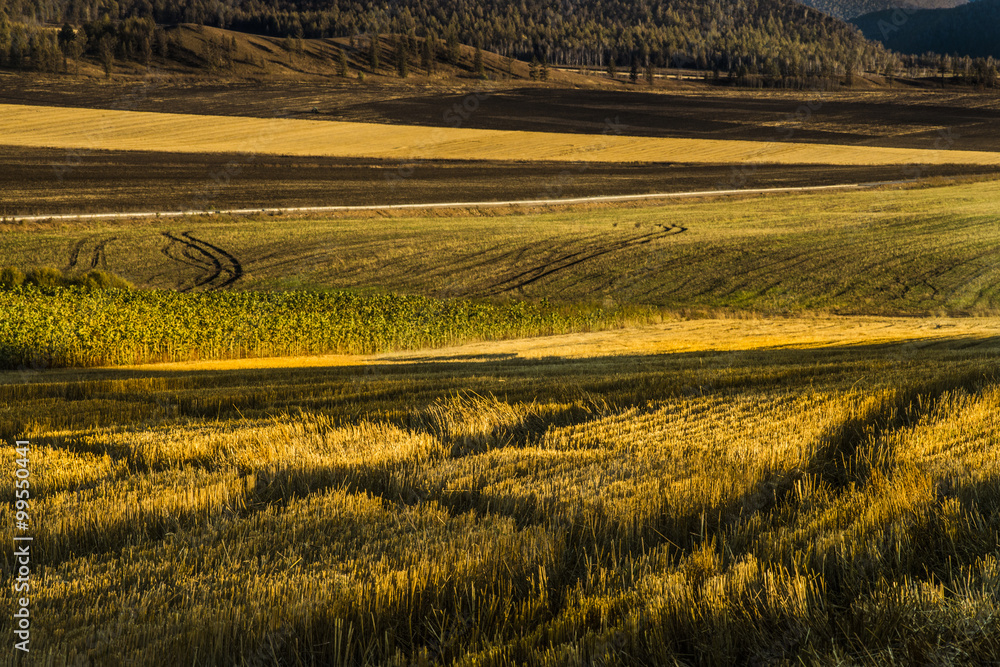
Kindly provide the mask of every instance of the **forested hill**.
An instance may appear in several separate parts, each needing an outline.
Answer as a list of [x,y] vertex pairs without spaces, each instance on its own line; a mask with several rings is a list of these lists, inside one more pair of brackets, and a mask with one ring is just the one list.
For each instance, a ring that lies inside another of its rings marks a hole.
[[857,18],[855,22],[871,39],[881,41],[890,48],[903,53],[920,54],[930,51],[938,53],[979,58],[993,57],[1000,58],[1000,0],[980,0],[969,4],[946,10],[926,10],[894,16],[892,11],[877,12]]
[[112,22],[128,18],[151,18],[159,24],[196,23],[267,35],[301,37],[343,37],[378,32],[421,36],[432,34],[444,41],[460,42],[519,59],[544,58],[555,64],[606,67],[609,60],[626,67],[636,58],[645,63],[647,55],[656,67],[684,65],[701,69],[769,74],[833,74],[851,67],[873,69],[884,54],[882,46],[866,41],[854,27],[790,0],[564,0],[556,3],[546,0],[394,0],[378,5],[357,1],[311,0],[0,0],[12,21],[26,16],[45,23],[81,25],[107,16]]
[[862,15],[879,11],[899,8],[922,9],[950,8],[965,4],[969,0],[802,0],[803,4],[811,6],[834,17],[849,20]]

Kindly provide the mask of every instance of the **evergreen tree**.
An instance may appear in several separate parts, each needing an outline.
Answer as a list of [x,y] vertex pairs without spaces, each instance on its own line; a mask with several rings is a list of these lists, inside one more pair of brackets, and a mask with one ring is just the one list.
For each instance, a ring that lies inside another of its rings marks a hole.
[[434,49],[432,43],[433,34],[429,34],[423,41],[421,52],[421,67],[425,70],[428,75],[432,74],[434,69]]
[[167,59],[170,55],[170,42],[168,37],[166,31],[160,28],[157,28],[155,33],[156,51],[160,58]]
[[79,73],[79,62],[83,55],[87,49],[87,36],[84,30],[77,31],[77,32],[75,37],[69,48],[69,56],[74,62],[74,68],[76,73]]
[[446,54],[448,62],[453,65],[457,65],[460,59],[460,46],[457,34],[452,25],[446,37]]
[[97,46],[99,60],[105,73],[106,78],[110,79],[114,63],[115,38],[113,34],[107,33],[102,36],[99,41]]
[[397,75],[401,78],[407,78],[409,72],[408,69],[409,66],[408,61],[409,57],[408,46],[408,39],[396,37],[396,44],[395,55]]
[[482,50],[478,45],[475,50],[473,67],[474,73],[477,78],[484,79],[486,78],[486,74],[484,66]]
[[337,72],[339,77],[344,78],[348,77],[349,73],[349,65],[346,52],[343,48],[339,48],[337,56]]
[[76,36],[76,32],[69,23],[65,23],[62,27],[58,34],[58,41],[60,49],[64,55],[68,56],[69,54],[70,47]]
[[369,38],[369,69],[376,74],[379,67],[380,43],[380,36],[377,31],[374,31]]
[[7,66],[9,63],[9,56],[12,44],[12,28],[9,20],[5,12],[0,11],[0,66]]

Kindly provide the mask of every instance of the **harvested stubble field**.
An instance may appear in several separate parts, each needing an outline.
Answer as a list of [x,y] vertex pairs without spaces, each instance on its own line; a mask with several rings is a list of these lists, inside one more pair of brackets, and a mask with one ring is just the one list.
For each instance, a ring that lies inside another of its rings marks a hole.
[[49,265],[69,272],[100,268],[119,274],[139,286],[197,291],[213,289],[345,289],[363,293],[392,292],[443,298],[548,300],[557,305],[589,304],[610,310],[623,305],[679,310],[733,309],[781,313],[821,310],[861,314],[994,314],[1000,305],[997,214],[998,182],[988,181],[936,187],[675,202],[587,210],[461,211],[435,217],[404,212],[391,216],[214,218],[7,225],[0,248],[0,265]]
[[1000,165],[1000,152],[905,148],[775,141],[767,142],[724,139],[626,136],[612,130],[603,134],[575,134],[529,131],[471,129],[462,127],[433,127],[283,118],[226,117],[185,114],[0,104],[0,127],[10,128],[0,134],[0,145],[81,150],[135,150],[177,152],[240,153],[415,160],[477,159],[482,160],[555,161],[606,163],[683,162],[699,164],[801,164],[854,165],[921,164]]
[[[537,665],[588,664],[995,664],[1000,657],[1000,569],[996,556],[1000,511],[996,320],[802,319],[679,322],[628,331],[496,343],[390,356],[247,361],[86,370],[12,371],[0,375],[3,436],[32,438],[35,544],[32,654],[36,660],[114,665],[374,664]],[[5,539],[10,540],[10,507],[3,504]]]

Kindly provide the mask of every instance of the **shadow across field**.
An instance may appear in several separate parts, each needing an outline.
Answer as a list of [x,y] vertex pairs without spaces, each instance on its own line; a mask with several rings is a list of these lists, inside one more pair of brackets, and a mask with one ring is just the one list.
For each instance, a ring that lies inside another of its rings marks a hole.
[[[153,380],[164,387],[184,390],[241,388],[252,394],[256,385],[265,383],[271,389],[284,386],[303,388],[301,383],[349,381],[354,387],[396,379],[419,383],[441,381],[445,376],[478,384],[500,379],[503,384],[525,380],[539,382],[535,392],[571,387],[619,387],[630,395],[641,396],[625,381],[603,377],[603,373],[665,376],[673,372],[735,370],[761,373],[761,379],[787,380],[879,364],[910,364],[945,360],[955,362],[977,360],[984,364],[996,362],[1000,369],[1000,336],[947,336],[931,338],[904,338],[889,342],[828,345],[804,348],[779,345],[743,350],[713,350],[567,357],[558,355],[527,357],[514,352],[481,352],[462,354],[394,353],[392,357],[359,358],[360,363],[304,366],[267,366],[267,359],[248,360],[249,367],[229,369],[186,369],[182,362],[171,368],[157,367],[49,368],[0,371],[0,398],[27,400],[46,397],[78,399],[128,398],[110,391],[117,381]],[[531,385],[521,389],[501,392],[512,400],[531,400]],[[782,370],[799,368],[804,375],[786,376]],[[743,386],[727,380],[713,388]],[[861,374],[858,382],[874,381],[873,374]],[[441,395],[447,395],[451,388],[441,387]],[[689,395],[690,387],[678,395]],[[502,349],[504,341],[494,343]]]

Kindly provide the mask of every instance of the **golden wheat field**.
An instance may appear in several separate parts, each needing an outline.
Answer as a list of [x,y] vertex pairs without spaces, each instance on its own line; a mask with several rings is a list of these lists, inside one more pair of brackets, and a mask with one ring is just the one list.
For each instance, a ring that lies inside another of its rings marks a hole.
[[472,129],[457,127],[433,128],[414,126],[272,118],[226,117],[183,114],[0,104],[0,145],[95,150],[133,150],[179,152],[224,152],[310,156],[360,157],[395,159],[458,159],[635,163],[644,162],[813,164],[839,165],[942,164],[1000,165],[1000,154],[992,152],[893,148],[728,140],[631,137],[610,132],[599,135]]
[[[33,664],[196,665],[996,664],[1000,657],[1000,569],[996,555],[1000,516],[1000,394],[996,374],[1000,323],[994,319],[799,318],[672,321],[647,327],[368,356],[241,360],[90,369],[13,370],[0,373],[0,418],[6,436],[30,438],[35,542]],[[12,509],[1,509],[8,544]]]

